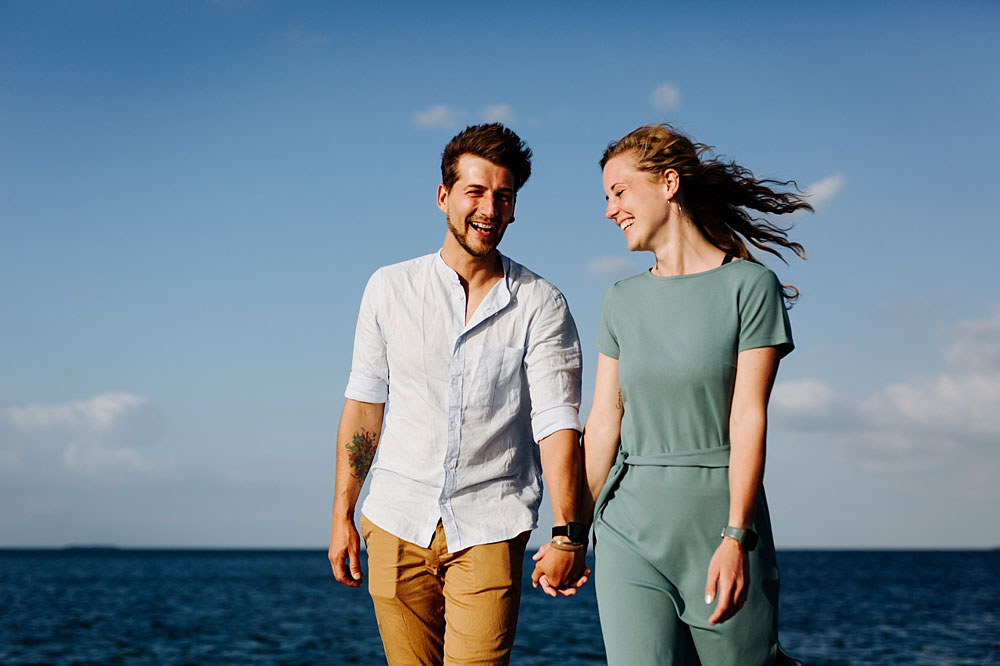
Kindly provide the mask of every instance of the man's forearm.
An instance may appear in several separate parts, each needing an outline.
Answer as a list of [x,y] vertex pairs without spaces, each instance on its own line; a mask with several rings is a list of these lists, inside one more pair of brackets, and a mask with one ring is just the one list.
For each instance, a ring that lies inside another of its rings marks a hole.
[[384,403],[366,403],[347,399],[342,410],[337,440],[337,457],[334,508],[334,518],[353,519],[354,510],[363,484],[373,460],[381,432],[384,409]]
[[549,435],[539,442],[542,469],[552,506],[554,524],[561,525],[580,521],[579,508],[580,481],[582,468],[579,441],[579,432],[571,429],[562,429]]

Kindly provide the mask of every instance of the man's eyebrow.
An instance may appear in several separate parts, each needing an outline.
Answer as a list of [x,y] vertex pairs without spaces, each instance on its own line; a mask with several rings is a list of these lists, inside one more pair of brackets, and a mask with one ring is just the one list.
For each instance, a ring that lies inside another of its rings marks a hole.
[[[489,190],[488,186],[482,184],[476,183],[470,183],[465,185],[465,190]],[[514,193],[514,187],[505,186],[496,189],[495,192],[506,193]]]

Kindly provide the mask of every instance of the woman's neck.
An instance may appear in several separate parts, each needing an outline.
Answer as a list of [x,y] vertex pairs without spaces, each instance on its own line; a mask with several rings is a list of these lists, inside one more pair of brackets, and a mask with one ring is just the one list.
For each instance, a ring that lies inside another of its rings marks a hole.
[[653,250],[656,257],[656,264],[652,270],[653,274],[659,277],[669,277],[703,272],[720,266],[726,254],[709,242],[686,213],[682,211],[673,217],[664,227]]

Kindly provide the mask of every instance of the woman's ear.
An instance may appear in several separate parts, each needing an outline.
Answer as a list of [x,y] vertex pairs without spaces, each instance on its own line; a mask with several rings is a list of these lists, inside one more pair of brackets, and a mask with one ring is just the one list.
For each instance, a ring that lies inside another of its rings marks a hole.
[[673,199],[679,190],[679,174],[675,169],[669,168],[662,171],[663,182],[666,188],[666,197],[668,201]]

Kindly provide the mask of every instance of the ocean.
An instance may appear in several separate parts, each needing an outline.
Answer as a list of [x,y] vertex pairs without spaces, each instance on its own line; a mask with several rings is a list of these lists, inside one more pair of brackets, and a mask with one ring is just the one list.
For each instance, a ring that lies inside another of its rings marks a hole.
[[[384,664],[384,660],[371,603],[365,589],[348,589],[334,582],[324,552],[307,550],[32,550],[0,549],[0,665],[165,664]],[[986,551],[781,551],[782,591],[780,614],[781,641],[786,650],[810,666],[893,664],[944,666],[1000,664],[1000,550]],[[511,664],[577,666],[605,663],[593,586],[589,583],[575,599],[551,599],[530,587],[530,559],[525,560],[525,587]]]

